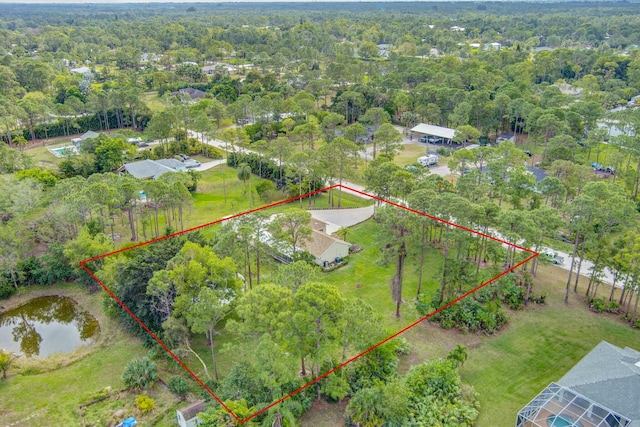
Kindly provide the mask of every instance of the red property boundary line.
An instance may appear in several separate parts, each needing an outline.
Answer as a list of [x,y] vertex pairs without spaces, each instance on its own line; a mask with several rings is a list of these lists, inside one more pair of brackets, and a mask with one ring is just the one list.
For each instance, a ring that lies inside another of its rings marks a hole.
[[[375,349],[422,322],[439,313],[500,278],[539,255],[537,252],[521,246],[422,212],[341,184],[337,184],[319,190],[294,197],[230,216],[181,231],[117,250],[80,261],[81,267],[170,355],[181,366],[192,376],[194,380],[206,390],[225,410],[229,412],[238,423],[243,424],[326,377]],[[231,410],[227,407],[221,399],[195,375],[195,373],[184,364],[179,357],[174,354],[163,341],[150,330],[87,266],[87,263],[101,259],[173,237],[198,230],[252,213],[292,202],[313,195],[331,190],[336,188],[341,188],[350,192],[358,194],[431,219],[438,222],[493,240],[505,245],[510,246],[531,254],[532,255],[494,277],[484,282],[440,308],[430,313],[407,326],[378,343],[283,397],[245,418],[241,419]]]

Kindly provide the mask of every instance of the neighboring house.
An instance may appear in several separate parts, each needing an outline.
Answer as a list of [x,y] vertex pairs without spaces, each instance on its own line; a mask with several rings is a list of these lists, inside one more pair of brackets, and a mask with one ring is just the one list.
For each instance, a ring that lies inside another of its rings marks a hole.
[[549,385],[518,413],[515,427],[536,427],[563,426],[586,427],[596,426],[609,427],[640,427],[640,352],[630,348],[621,348],[603,341],[599,344],[558,381]]
[[191,100],[196,100],[200,99],[205,98],[206,94],[206,92],[193,88],[184,88],[179,90],[171,93],[174,96],[182,95],[181,96],[187,95],[189,96]]
[[76,68],[72,68],[70,71],[71,74],[79,74],[83,75],[87,74],[91,74],[91,71],[89,67],[84,66],[82,67]]
[[79,147],[85,140],[93,138],[97,138],[100,134],[92,131],[89,131],[77,138],[72,139],[71,141],[74,146]]
[[205,411],[204,400],[200,400],[180,409],[176,410],[176,414],[179,427],[195,427],[201,424],[201,420],[196,415]]
[[214,75],[219,67],[220,66],[213,64],[215,65],[206,65],[202,67],[201,68],[202,73],[206,75]]
[[154,53],[150,53],[144,52],[146,53],[142,53],[140,59],[140,63],[145,64],[153,62],[158,62],[160,58],[160,56]]
[[304,250],[308,252],[314,256],[316,264],[323,266],[336,261],[337,258],[343,259],[348,255],[351,244],[326,233],[326,228],[327,224],[316,219],[312,219],[311,226],[313,230],[310,241],[303,241],[300,246]]
[[139,179],[156,179],[165,173],[172,172],[185,171],[186,169],[185,165],[180,161],[173,159],[167,159],[151,160],[147,159],[141,161],[129,163],[125,163],[121,170]]
[[507,140],[515,143],[516,138],[515,134],[514,134],[510,132],[503,132],[501,135],[496,138],[496,142],[499,143]]
[[534,167],[530,166],[527,165],[526,167],[528,171],[534,175],[536,180],[536,184],[537,184],[544,179],[547,175],[545,171],[539,168]]

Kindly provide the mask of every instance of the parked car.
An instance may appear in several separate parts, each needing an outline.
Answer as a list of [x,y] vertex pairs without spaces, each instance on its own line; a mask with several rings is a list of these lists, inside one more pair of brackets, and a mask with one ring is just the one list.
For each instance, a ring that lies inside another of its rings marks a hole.
[[181,158],[183,162],[184,161],[185,161],[189,159],[189,156],[188,156],[184,154],[178,154],[177,156]]
[[555,264],[563,264],[564,262],[564,258],[560,256],[554,251],[549,250],[545,250],[541,252],[541,255],[545,257],[548,262]]
[[426,143],[427,141],[427,137],[428,136],[424,135],[420,137],[420,142],[422,143]]
[[188,159],[184,161],[184,164],[186,168],[195,168],[200,166],[202,164],[198,161],[193,159]]
[[558,232],[558,233],[557,237],[562,241],[566,243],[574,243],[574,239],[570,236],[563,232]]

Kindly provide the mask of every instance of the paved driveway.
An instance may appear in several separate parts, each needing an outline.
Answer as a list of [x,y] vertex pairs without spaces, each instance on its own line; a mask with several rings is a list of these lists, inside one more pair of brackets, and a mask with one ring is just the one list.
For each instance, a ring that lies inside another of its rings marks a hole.
[[332,209],[310,210],[313,218],[324,222],[327,224],[327,233],[330,234],[335,232],[342,227],[347,227],[355,225],[364,221],[372,217],[374,213],[374,205],[362,208],[344,209]]

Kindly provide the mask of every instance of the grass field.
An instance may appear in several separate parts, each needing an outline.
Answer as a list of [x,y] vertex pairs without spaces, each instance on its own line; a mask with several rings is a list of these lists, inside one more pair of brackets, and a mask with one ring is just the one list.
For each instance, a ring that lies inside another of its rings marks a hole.
[[165,110],[165,106],[161,100],[159,96],[157,91],[153,91],[151,92],[145,92],[142,97],[142,100],[152,113],[156,113]]
[[402,167],[406,165],[416,163],[418,158],[425,155],[426,151],[426,144],[424,145],[405,144],[401,147],[405,148],[394,158],[394,163],[395,163]]

